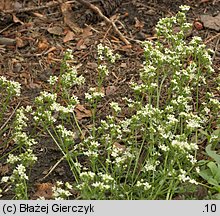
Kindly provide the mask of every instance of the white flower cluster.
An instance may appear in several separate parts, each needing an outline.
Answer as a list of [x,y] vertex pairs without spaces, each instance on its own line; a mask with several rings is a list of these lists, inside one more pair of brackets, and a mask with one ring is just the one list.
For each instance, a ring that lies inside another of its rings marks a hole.
[[49,84],[52,86],[56,84],[57,84],[58,78],[57,76],[50,76],[48,80]]
[[97,91],[96,88],[90,88],[88,92],[90,93],[85,93],[85,99],[89,101],[90,103],[94,103],[95,101],[100,99],[100,98],[104,97],[104,93],[100,91]]
[[72,50],[71,49],[67,49],[65,53],[65,56],[67,60],[73,60],[74,59]]
[[27,122],[28,118],[25,114],[25,112],[29,112],[31,111],[31,107],[27,106],[29,107],[23,108],[25,107],[21,107],[17,110],[16,115],[16,120],[14,126],[14,130],[16,131],[20,131],[27,126],[26,120]]
[[141,181],[137,181],[136,186],[136,187],[141,188],[142,188],[146,191],[150,189],[152,187],[148,182],[144,181],[144,179],[139,180]]
[[109,73],[107,66],[105,65],[100,64],[98,67],[98,71],[100,72],[101,76],[107,76]]
[[69,130],[68,130],[62,125],[60,124],[56,126],[56,128],[59,134],[62,138],[67,139],[73,140],[76,136],[76,135],[73,131]]
[[198,145],[195,143],[189,143],[185,141],[176,140],[174,139],[171,143],[171,145],[175,148],[176,148],[185,152],[185,150],[190,151],[194,151],[198,149]]
[[94,179],[96,175],[94,172],[89,171],[87,172],[81,172],[80,174],[80,178],[84,181],[89,181]]
[[117,113],[118,113],[122,110],[121,109],[118,104],[119,103],[113,102],[111,102],[110,105],[113,110]]
[[26,181],[30,180],[29,179],[26,173],[27,169],[37,161],[37,158],[33,152],[33,145],[36,145],[37,143],[34,139],[30,138],[30,137],[24,130],[26,131],[28,125],[27,122],[29,120],[26,115],[26,113],[30,113],[33,109],[29,106],[25,107],[27,108],[21,107],[17,110],[14,126],[15,125],[13,133],[13,140],[15,144],[19,146],[22,151],[19,155],[9,154],[8,156],[7,163],[11,164],[14,168],[12,174],[9,176],[5,176],[2,178],[2,182],[6,182],[10,181],[10,185],[11,183],[14,187],[14,191],[15,189],[17,199],[22,199],[26,197],[27,186]]
[[56,102],[55,102],[51,104],[50,109],[54,111],[63,113],[64,114],[70,113],[74,113],[74,111],[75,105],[69,104],[65,107],[66,106],[63,106]]
[[[57,181],[55,186],[53,188],[52,186],[53,196],[55,200],[64,200],[68,199],[68,197],[72,195],[70,191],[71,189],[72,191],[72,185],[68,182],[65,183],[65,184],[61,181]],[[63,187],[65,188],[62,188]]]
[[192,179],[188,176],[187,177],[187,172],[184,170],[180,169],[180,173],[178,177],[181,182],[186,182],[187,181],[192,184],[198,185],[198,182],[196,180]]
[[146,163],[142,169],[143,172],[154,171],[156,171],[156,167],[161,163],[157,160],[157,161],[148,160],[147,162],[146,160]]
[[49,103],[51,104],[56,101],[57,97],[57,94],[56,93],[52,93],[44,91],[42,91],[39,96],[35,98],[35,102],[39,105],[41,105],[45,103]]
[[82,75],[80,76],[79,77],[77,71],[75,67],[70,67],[72,68],[68,68],[66,72],[62,74],[61,73],[60,81],[63,87],[67,89],[68,89],[75,85],[81,85],[85,82],[85,78]]
[[14,81],[10,81],[5,78],[4,76],[0,76],[0,88],[5,88],[7,92],[8,95],[13,95],[20,96],[21,92],[21,87],[20,83]]
[[34,116],[33,119],[34,119],[36,123],[40,123],[43,122],[45,124],[52,124],[56,122],[57,120],[53,115],[51,111],[47,110],[39,112],[35,112],[34,114]]
[[121,55],[117,54],[114,55],[112,51],[109,47],[105,46],[104,47],[101,43],[99,44],[98,44],[97,48],[98,52],[98,56],[99,60],[103,60],[104,58],[104,56],[106,56],[108,60],[112,63],[116,63],[114,62],[121,57],[119,56]]
[[97,141],[95,141],[94,137],[91,136],[89,137],[88,138],[84,140],[83,145],[84,146],[86,146],[86,150],[82,153],[87,156],[91,159],[95,159],[98,158],[99,154],[99,149],[100,143]]

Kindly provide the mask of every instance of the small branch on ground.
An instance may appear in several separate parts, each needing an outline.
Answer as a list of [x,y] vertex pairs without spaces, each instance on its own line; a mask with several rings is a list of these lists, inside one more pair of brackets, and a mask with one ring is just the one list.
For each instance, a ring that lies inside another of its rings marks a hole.
[[55,7],[61,4],[60,2],[50,2],[45,5],[33,7],[17,9],[7,10],[2,11],[6,14],[11,13],[21,13],[35,11],[41,10],[51,7]]
[[130,43],[123,35],[119,30],[113,21],[112,21],[103,14],[99,8],[85,0],[79,0],[77,1],[84,5],[88,8],[90,9],[100,16],[103,20],[112,25],[112,26],[114,30],[119,36],[120,38],[126,45],[130,45]]
[[2,37],[0,37],[0,45],[11,46],[15,45],[16,44],[16,40],[14,39]]

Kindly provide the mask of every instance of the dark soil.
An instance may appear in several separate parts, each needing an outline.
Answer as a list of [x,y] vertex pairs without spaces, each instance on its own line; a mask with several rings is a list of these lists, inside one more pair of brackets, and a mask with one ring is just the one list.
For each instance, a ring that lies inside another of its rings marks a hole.
[[[191,10],[188,14],[188,20],[191,24],[198,20],[201,14],[205,14],[216,16],[220,11],[220,4],[219,0],[211,0],[207,1],[197,0],[192,1],[188,0],[172,1],[174,0],[123,0],[121,4],[112,15],[118,15],[118,20],[117,25],[124,35],[131,42],[132,47],[126,46],[117,36],[109,26],[104,22],[90,23],[92,35],[83,38],[80,34],[74,39],[65,43],[63,41],[64,35],[55,35],[51,34],[47,31],[49,27],[59,26],[64,32],[68,30],[67,26],[63,21],[63,16],[59,6],[55,7],[51,7],[38,11],[19,13],[15,15],[24,23],[12,21],[10,14],[0,15],[0,37],[4,37],[13,39],[17,38],[17,44],[9,46],[4,45],[0,45],[0,76],[4,76],[8,79],[18,81],[22,86],[22,96],[11,104],[11,109],[7,112],[8,117],[18,102],[20,105],[31,105],[35,97],[43,90],[48,90],[48,86],[47,81],[50,75],[58,74],[63,54],[66,49],[72,49],[74,54],[74,64],[79,66],[78,73],[83,75],[86,79],[86,84],[82,87],[73,89],[73,93],[78,96],[81,101],[84,102],[84,93],[88,88],[96,86],[96,79],[97,73],[95,69],[97,57],[96,52],[96,47],[98,43],[102,42],[110,47],[122,56],[117,67],[112,66],[111,70],[111,74],[104,83],[104,89],[111,89],[110,93],[103,99],[102,103],[99,107],[98,116],[102,118],[109,114],[109,102],[116,101],[123,107],[125,107],[122,98],[131,96],[131,91],[129,87],[130,81],[138,81],[139,77],[139,70],[141,66],[143,52],[138,42],[155,36],[155,25],[160,18],[174,15],[178,10],[180,5],[186,4],[191,6]],[[72,174],[67,163],[63,161],[55,168],[51,174],[44,178],[48,172],[60,159],[63,155],[52,141],[45,137],[40,140],[40,144],[36,147],[35,152],[38,159],[32,170],[32,174],[30,179],[31,189],[30,198],[36,191],[36,187],[37,183],[53,183],[58,180],[73,182],[73,178]],[[208,41],[207,46],[215,50],[215,54],[213,58],[215,74],[210,82],[215,83],[215,76],[219,75],[220,61],[220,37],[214,37],[219,33],[211,29],[205,28],[198,30],[194,27],[191,34],[202,37],[204,42]],[[0,155],[4,155],[14,147],[12,143],[6,145],[0,136]],[[40,1],[24,1],[23,7],[39,6],[37,2],[44,4],[51,0],[42,0]],[[85,126],[91,123],[88,119],[84,119],[79,123]],[[0,199],[9,199],[13,196],[8,192]],[[79,18],[77,21],[78,25],[86,27],[85,23]],[[0,161],[0,165],[5,165],[5,156]],[[80,13],[77,8],[73,6],[74,13]],[[8,130],[5,136],[10,137],[11,130]],[[33,12],[40,13],[45,18],[41,18],[39,14],[33,14]],[[45,45],[46,48],[40,47],[40,44]],[[128,115],[125,108],[124,116]],[[18,43],[19,39],[22,44]],[[51,51],[48,49],[55,48]]]

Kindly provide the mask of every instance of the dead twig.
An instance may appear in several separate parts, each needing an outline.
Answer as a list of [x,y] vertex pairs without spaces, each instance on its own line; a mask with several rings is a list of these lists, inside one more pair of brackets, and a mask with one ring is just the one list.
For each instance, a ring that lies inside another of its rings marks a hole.
[[27,12],[36,11],[44,9],[51,7],[55,7],[61,4],[60,2],[50,2],[45,5],[33,7],[17,9],[8,10],[2,11],[6,14],[11,13],[9,14],[14,13],[20,13]]
[[209,43],[213,40],[219,37],[220,37],[220,32],[218,33],[205,41],[204,44],[208,44]]
[[21,102],[19,102],[9,117],[2,126],[1,125],[0,131],[3,130],[4,127],[6,126],[13,116],[18,108]]
[[215,59],[216,53],[218,49],[219,41],[220,43],[220,38],[218,38],[215,46],[214,55],[213,53],[212,60],[214,60]]
[[2,37],[0,37],[0,45],[11,46],[15,45],[16,44],[16,40],[14,39]]
[[0,34],[7,30],[8,29],[13,25],[15,24],[13,23],[10,24],[4,28],[5,29],[0,30]]
[[130,45],[130,43],[123,35],[118,29],[116,25],[115,26],[115,22],[112,21],[103,14],[99,8],[92,4],[84,0],[79,0],[77,1],[84,5],[88,8],[95,12],[97,14],[106,22],[112,25],[112,26],[114,30],[119,36],[120,38],[126,45]]
[[50,169],[46,175],[39,180],[41,181],[48,177],[56,168],[61,162],[65,159],[66,155],[64,156],[56,162],[54,166]]

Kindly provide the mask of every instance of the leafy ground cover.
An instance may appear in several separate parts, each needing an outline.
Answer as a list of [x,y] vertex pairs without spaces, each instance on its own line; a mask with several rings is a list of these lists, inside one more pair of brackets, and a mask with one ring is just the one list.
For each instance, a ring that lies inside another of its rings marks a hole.
[[[85,68],[78,63],[83,62],[87,53],[83,53],[80,60],[76,58],[77,50],[63,49],[63,56],[59,64],[51,64],[53,73],[44,74],[45,81],[44,88],[39,88],[39,83],[30,83],[28,88],[37,89],[24,103],[20,82],[10,81],[3,76],[0,80],[1,88],[1,144],[2,148],[1,163],[1,194],[3,199],[163,199],[219,199],[220,187],[219,124],[219,75],[214,58],[218,50],[213,51],[207,48],[202,38],[192,34],[192,23],[187,22],[188,6],[181,6],[178,13],[160,19],[154,28],[155,36],[142,41],[135,39],[135,52],[140,56],[138,65],[129,64],[128,59],[136,55],[125,46],[113,50],[114,46],[107,39],[93,45],[90,58]],[[78,50],[84,50],[85,40],[78,40]],[[128,66],[135,70],[130,74],[122,74],[129,71]],[[135,25],[140,29],[141,23],[137,19]],[[145,34],[139,31],[139,36]]]

